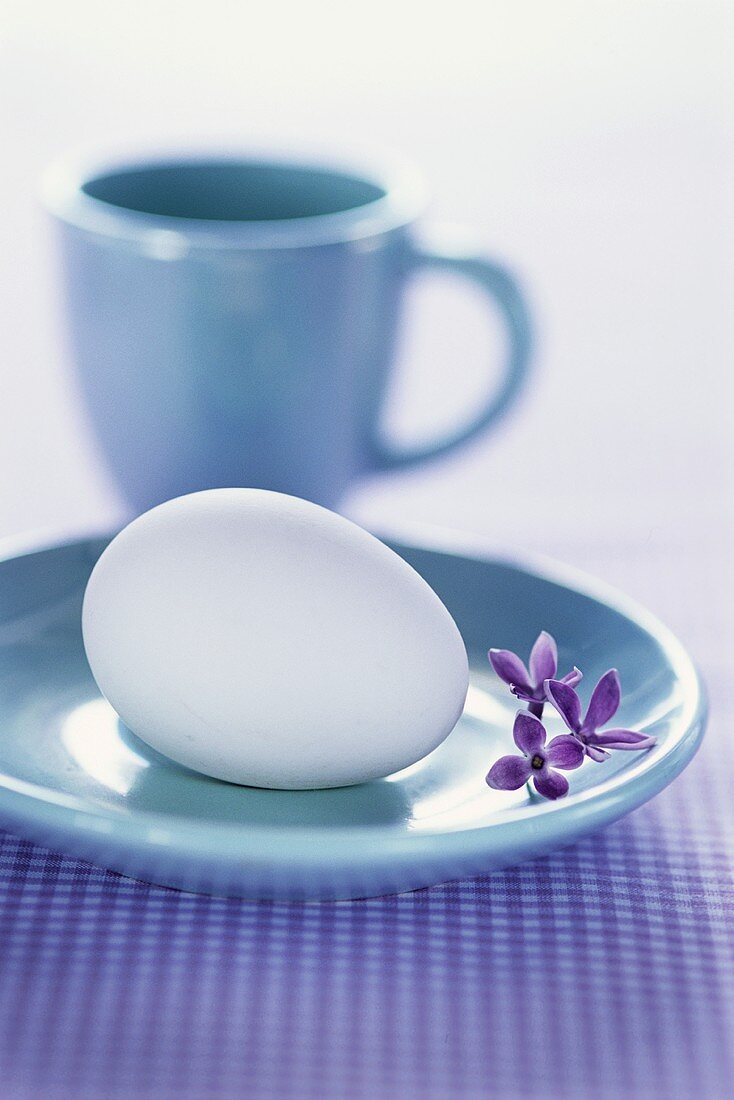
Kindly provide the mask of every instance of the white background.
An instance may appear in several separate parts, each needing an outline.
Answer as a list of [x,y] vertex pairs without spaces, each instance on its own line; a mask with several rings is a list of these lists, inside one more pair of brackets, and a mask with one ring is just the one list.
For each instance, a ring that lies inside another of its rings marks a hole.
[[[416,521],[478,533],[519,550],[542,551],[600,573],[650,603],[694,644],[706,624],[706,602],[730,600],[734,447],[732,214],[734,91],[731,4],[706,2],[406,3],[242,3],[136,0],[126,3],[0,1],[0,295],[0,535],[73,532],[118,524],[123,514],[90,440],[69,383],[47,227],[34,202],[35,180],[46,161],[71,146],[219,140],[389,147],[411,155],[431,181],[434,216],[472,226],[491,254],[509,260],[531,298],[538,333],[533,380],[520,406],[496,433],[438,465],[357,488],[345,509],[373,527]],[[481,390],[502,346],[477,297],[442,281],[415,291],[388,423],[410,439],[457,422]],[[679,618],[675,590],[700,588],[700,617]]]

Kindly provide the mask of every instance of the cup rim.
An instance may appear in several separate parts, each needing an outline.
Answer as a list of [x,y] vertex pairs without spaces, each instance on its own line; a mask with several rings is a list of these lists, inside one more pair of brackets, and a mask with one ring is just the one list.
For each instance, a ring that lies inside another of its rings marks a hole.
[[[125,154],[119,151],[107,155],[68,154],[57,159],[46,170],[41,179],[41,201],[49,213],[62,222],[92,234],[125,241],[161,258],[174,259],[193,249],[291,248],[362,240],[411,223],[422,213],[426,203],[426,190],[421,174],[409,162],[395,155],[338,155],[310,150],[288,152],[259,146],[241,148],[196,146]],[[379,189],[383,194],[359,206],[340,211],[292,218],[255,221],[188,218],[128,209],[90,195],[83,189],[90,181],[103,175],[181,164],[206,162],[236,163],[331,172],[356,178]]]

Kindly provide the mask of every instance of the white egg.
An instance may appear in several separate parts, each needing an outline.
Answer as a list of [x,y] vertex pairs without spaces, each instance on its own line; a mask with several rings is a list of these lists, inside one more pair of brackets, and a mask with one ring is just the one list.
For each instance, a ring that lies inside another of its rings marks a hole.
[[173,499],[140,516],[114,538],[97,563],[88,582],[82,615],[85,648],[97,685],[130,729],[156,750],[187,767],[233,783],[273,788],[318,788],[353,784],[394,773],[427,755],[446,738],[461,714],[469,682],[465,646],[449,612],[426,582],[391,549],[353,523],[315,504],[277,493],[251,489],[217,489]]

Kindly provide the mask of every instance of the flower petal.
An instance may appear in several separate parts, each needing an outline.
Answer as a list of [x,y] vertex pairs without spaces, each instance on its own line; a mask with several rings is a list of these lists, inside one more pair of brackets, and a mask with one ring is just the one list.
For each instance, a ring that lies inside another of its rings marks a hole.
[[573,688],[580,682],[583,677],[582,673],[575,665],[571,672],[560,678],[561,682]]
[[508,755],[500,758],[491,768],[486,778],[486,782],[490,787],[500,790],[517,790],[527,781],[532,770],[530,760],[523,756]]
[[621,695],[621,687],[618,673],[615,669],[611,669],[602,676],[594,689],[582,727],[585,732],[592,732],[605,724],[614,714],[619,706]]
[[656,737],[639,732],[620,728],[613,728],[593,735],[590,739],[595,746],[602,746],[608,749],[632,750],[649,748],[656,744]]
[[539,752],[543,752],[546,739],[546,731],[541,721],[534,715],[521,711],[516,714],[513,730],[513,738],[518,748],[530,757]]
[[592,745],[586,745],[585,750],[587,756],[595,762],[604,762],[610,755],[610,753],[604,749],[596,747]]
[[584,747],[578,739],[570,735],[561,735],[554,738],[549,744],[546,751],[546,757],[549,765],[566,770],[572,770],[579,767],[582,763],[584,758]]
[[546,679],[555,677],[557,672],[558,658],[556,642],[550,633],[542,631],[533,646],[529,658],[529,669],[532,680],[535,685],[542,685]]
[[581,708],[579,698],[574,689],[561,681],[550,679],[545,682],[545,688],[547,696],[554,705],[570,730],[574,733],[578,732],[581,726]]
[[533,781],[537,791],[546,798],[554,800],[563,797],[568,793],[569,785],[568,781],[561,773],[546,767],[534,773]]
[[530,682],[530,676],[524,664],[516,654],[508,650],[490,649],[488,656],[494,670],[501,679],[510,686],[514,685],[532,692],[532,686]]

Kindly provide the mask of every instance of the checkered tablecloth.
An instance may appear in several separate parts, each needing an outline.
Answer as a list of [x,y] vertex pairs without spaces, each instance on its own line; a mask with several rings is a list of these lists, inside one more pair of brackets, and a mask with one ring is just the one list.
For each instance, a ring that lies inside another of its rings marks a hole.
[[[400,896],[341,903],[293,904],[216,899],[145,885],[5,836],[0,849],[0,1096],[9,1100],[69,1098],[316,1098],[322,1100],[525,1098],[724,1100],[734,1094],[734,798],[722,763],[732,734],[715,705],[712,725],[697,760],[671,788],[629,818],[555,856],[499,873]],[[723,695],[718,664],[712,660],[708,676],[715,700]]]

